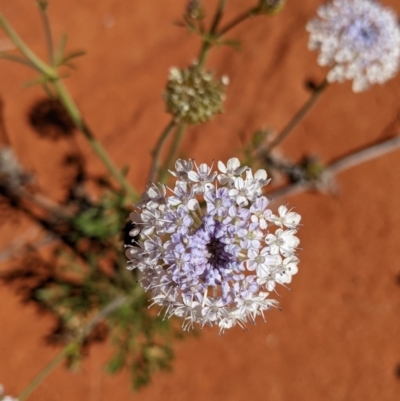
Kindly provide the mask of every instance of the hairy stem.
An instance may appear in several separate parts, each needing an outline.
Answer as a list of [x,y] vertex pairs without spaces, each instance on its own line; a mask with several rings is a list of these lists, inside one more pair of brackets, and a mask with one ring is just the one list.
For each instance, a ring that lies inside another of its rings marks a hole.
[[279,145],[292,131],[303,119],[312,108],[316,102],[320,97],[329,84],[326,77],[323,82],[314,90],[312,94],[309,98],[300,109],[280,132],[277,136],[267,147],[268,152],[271,152],[273,148]]

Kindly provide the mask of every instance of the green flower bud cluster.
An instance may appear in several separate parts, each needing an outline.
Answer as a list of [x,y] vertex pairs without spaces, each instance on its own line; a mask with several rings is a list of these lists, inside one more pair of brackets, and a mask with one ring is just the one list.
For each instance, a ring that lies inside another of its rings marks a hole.
[[190,125],[207,122],[216,114],[223,112],[222,104],[225,99],[225,93],[226,87],[229,81],[227,76],[223,76],[220,80],[216,80],[213,73],[204,70],[196,64],[194,64],[185,69],[181,69],[174,67],[170,69],[168,82],[163,96],[166,103],[166,111],[174,116],[176,122]]

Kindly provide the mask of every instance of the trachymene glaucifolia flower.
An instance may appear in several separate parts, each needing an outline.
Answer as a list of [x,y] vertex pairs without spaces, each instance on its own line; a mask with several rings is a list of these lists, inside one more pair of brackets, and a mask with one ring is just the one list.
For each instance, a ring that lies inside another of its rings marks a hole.
[[130,216],[133,223],[131,244],[127,244],[126,254],[129,259],[129,269],[139,269],[140,283],[151,294],[153,303],[164,307],[167,318],[174,315],[183,318],[183,329],[192,329],[195,322],[202,326],[218,324],[221,332],[236,325],[245,327],[247,322],[254,323],[257,316],[278,305],[276,300],[269,298],[270,292],[275,290],[276,285],[290,283],[292,276],[297,273],[298,259],[295,254],[300,241],[296,235],[301,216],[281,205],[275,215],[269,208],[269,201],[262,193],[262,188],[270,182],[264,169],[253,173],[249,167],[241,166],[238,158],[231,158],[226,164],[218,162],[218,171],[204,163],[198,165],[192,160],[178,160],[171,174],[177,178],[173,190],[164,185],[151,184]]
[[310,50],[319,50],[318,63],[322,66],[332,67],[326,77],[329,82],[353,80],[353,92],[363,91],[373,84],[382,84],[394,76],[399,69],[400,55],[400,31],[396,15],[389,9],[372,0],[334,0],[330,3],[322,6],[317,10],[318,16],[307,24],[307,29],[310,33],[309,44]]

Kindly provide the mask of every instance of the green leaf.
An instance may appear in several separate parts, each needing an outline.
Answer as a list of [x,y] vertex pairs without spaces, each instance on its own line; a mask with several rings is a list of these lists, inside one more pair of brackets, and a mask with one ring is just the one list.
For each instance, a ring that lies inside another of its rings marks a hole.
[[126,177],[129,171],[130,166],[128,165],[124,166],[123,167],[121,170],[122,175],[125,177]]
[[61,62],[62,65],[66,65],[69,61],[78,57],[80,57],[86,55],[86,51],[80,50],[76,50],[64,56]]
[[25,82],[23,85],[24,88],[28,88],[37,85],[43,85],[51,80],[50,79],[48,76],[47,76],[43,75],[35,79]]
[[3,59],[15,62],[29,67],[35,69],[33,70],[39,71],[28,59],[18,56],[15,55],[2,52],[0,52],[0,58]]
[[115,374],[119,371],[125,366],[126,362],[124,355],[121,353],[119,353],[116,355],[107,363],[106,368],[107,372],[111,374]]
[[68,38],[68,35],[64,33],[61,38],[60,42],[56,50],[55,55],[55,62],[56,66],[59,66],[62,62],[65,49]]
[[253,134],[251,142],[253,149],[257,149],[265,142],[267,138],[271,135],[272,131],[267,129],[258,129],[260,130],[256,130]]
[[220,41],[219,40],[218,45],[227,46],[231,47],[238,51],[242,50],[241,49],[241,45],[240,41],[232,39],[225,39],[227,40]]

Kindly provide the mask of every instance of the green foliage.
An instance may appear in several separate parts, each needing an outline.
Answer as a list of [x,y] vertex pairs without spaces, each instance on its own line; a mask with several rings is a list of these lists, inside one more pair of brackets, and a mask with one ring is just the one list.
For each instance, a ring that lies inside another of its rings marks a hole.
[[[60,223],[60,230],[68,233],[67,240],[73,246],[69,252],[62,245],[54,251],[54,266],[51,262],[47,264],[49,270],[47,278],[32,289],[32,299],[57,317],[58,324],[52,336],[59,342],[69,344],[66,356],[67,366],[74,370],[79,369],[85,348],[100,335],[101,339],[110,338],[115,350],[114,354],[106,366],[108,373],[115,373],[126,368],[130,373],[133,388],[136,389],[148,383],[155,371],[169,369],[173,354],[171,344],[175,335],[169,320],[156,315],[153,309],[149,309],[149,298],[137,281],[137,273],[126,270],[126,261],[120,236],[124,229],[129,211],[124,204],[125,199],[121,192],[106,192],[96,203],[88,203],[67,222]],[[107,308],[119,299],[125,300],[108,314]]]
[[73,219],[72,223],[79,232],[85,237],[99,239],[108,239],[120,233],[127,216],[127,211],[124,206],[124,198],[122,193],[110,193],[103,196],[97,204],[94,204],[84,210]]
[[152,313],[144,314],[142,309],[147,307],[148,303],[148,297],[143,292],[139,296],[132,300],[132,302],[121,307],[111,318],[114,329],[113,340],[116,352],[112,359],[108,362],[107,369],[108,373],[115,373],[119,371],[123,368],[127,368],[131,371],[132,388],[137,389],[149,382],[153,373],[158,370],[169,370],[171,367],[170,363],[173,355],[171,344],[172,339],[169,321],[156,316]]

